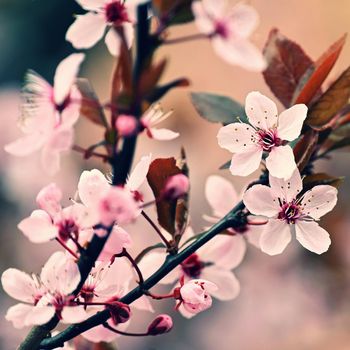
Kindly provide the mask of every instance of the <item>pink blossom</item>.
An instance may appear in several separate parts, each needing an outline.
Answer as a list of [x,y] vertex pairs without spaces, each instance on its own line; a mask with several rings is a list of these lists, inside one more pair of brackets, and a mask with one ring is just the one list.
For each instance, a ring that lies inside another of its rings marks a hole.
[[148,137],[161,141],[165,141],[172,140],[178,137],[179,133],[163,128],[159,129],[155,128],[156,124],[157,125],[169,117],[172,113],[172,111],[165,113],[162,110],[159,104],[157,104],[150,107],[143,115],[140,120],[142,126],[146,131]]
[[84,54],[72,54],[61,62],[58,66],[55,74],[53,87],[39,75],[32,71],[27,73],[24,97],[25,101],[22,107],[23,112],[18,126],[25,135],[17,140],[5,146],[5,150],[11,154],[18,156],[26,156],[42,148],[41,155],[41,160],[44,170],[49,174],[54,174],[59,170],[60,160],[60,153],[71,148],[73,140],[73,125],[77,122],[79,115],[81,95],[74,84],[79,67],[84,58]]
[[251,125],[244,123],[233,123],[225,126],[220,129],[217,135],[219,146],[228,150],[234,154],[231,163],[230,170],[233,175],[245,176],[250,174],[259,167],[264,152],[267,152],[266,166],[272,176],[287,179],[291,176],[296,167],[294,156],[292,149],[287,143],[296,139],[300,134],[303,123],[307,115],[307,107],[303,104],[297,104],[284,111],[279,116],[274,102],[257,91],[248,93],[245,104],[245,110]]
[[115,126],[116,130],[117,130],[119,135],[123,137],[128,137],[134,135],[137,131],[138,127],[138,123],[137,119],[133,116],[129,115],[119,115],[116,121]]
[[173,327],[173,323],[172,319],[169,315],[163,314],[161,314],[156,317],[151,323],[148,327],[148,329],[147,333],[151,335],[158,335],[166,333],[170,331]]
[[214,49],[218,55],[230,64],[238,65],[248,70],[255,71],[261,71],[265,69],[266,63],[261,52],[248,40],[252,33],[258,25],[259,19],[258,15],[255,9],[249,5],[242,3],[238,3],[232,9],[226,10],[226,0],[206,0],[202,1],[193,1],[192,8],[195,18],[195,22],[199,30],[211,39]]
[[168,179],[163,190],[163,197],[167,199],[177,199],[185,195],[189,190],[189,186],[190,186],[188,177],[183,174],[178,174],[168,178]]
[[318,254],[324,253],[329,248],[331,241],[328,233],[318,225],[317,220],[324,215],[333,209],[337,201],[337,191],[334,187],[327,185],[318,185],[300,196],[302,189],[302,182],[299,171],[295,170],[292,176],[289,180],[278,179],[270,175],[270,187],[262,185],[256,185],[246,191],[243,200],[248,210],[253,214],[266,216],[269,220],[265,227],[260,239],[261,250],[270,255],[281,254],[291,240],[291,232],[296,232],[296,239],[300,242],[302,246],[311,251]]
[[187,282],[182,286],[180,288],[181,303],[179,309],[185,317],[191,317],[211,307],[212,301],[211,294],[216,291],[218,287],[213,283],[209,281],[202,279],[195,279]]
[[3,273],[1,279],[2,285],[5,291],[12,297],[22,302],[9,308],[6,315],[6,319],[12,322],[16,328],[20,328],[32,325],[40,325],[46,323],[56,314],[63,323],[76,323],[88,318],[84,308],[73,303],[73,300],[70,294],[75,290],[80,280],[80,273],[77,264],[70,258],[62,252],[56,252],[48,260],[41,271],[40,278],[34,275],[30,276],[23,272],[16,269],[10,268]]
[[133,24],[135,21],[135,12],[136,6],[145,0],[128,0],[127,2],[119,0],[75,0],[88,12],[83,15],[77,15],[75,20],[66,33],[66,38],[76,49],[83,49],[93,47],[104,35],[106,29],[109,29],[105,38],[105,43],[109,51],[113,55],[118,55],[120,50],[121,38],[117,32],[120,28],[124,32],[126,43],[130,49],[133,39]]

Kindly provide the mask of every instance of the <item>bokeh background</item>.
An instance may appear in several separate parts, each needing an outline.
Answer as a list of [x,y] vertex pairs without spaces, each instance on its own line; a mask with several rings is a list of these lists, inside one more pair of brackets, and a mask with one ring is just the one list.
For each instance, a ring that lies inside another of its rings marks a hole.
[[[173,303],[161,302],[160,310],[174,314],[175,328],[170,334],[152,339],[125,338],[118,340],[118,348],[126,350],[142,349],[245,350],[333,349],[340,350],[350,349],[350,305],[349,301],[350,283],[350,219],[348,214],[350,182],[347,177],[340,190],[338,207],[321,221],[331,234],[332,242],[331,249],[320,257],[306,251],[294,240],[282,256],[270,257],[250,246],[243,263],[235,271],[241,283],[241,294],[236,300],[229,302],[215,302],[211,310],[201,314],[189,321],[172,312]],[[99,163],[82,161],[77,154],[69,154],[64,157],[62,171],[54,178],[48,178],[41,169],[36,155],[24,159],[11,157],[4,153],[2,146],[20,135],[15,125],[19,114],[19,92],[25,71],[30,67],[51,81],[57,63],[74,49],[64,40],[65,32],[73,19],[73,14],[83,12],[73,0],[0,0],[0,229],[0,271],[12,266],[37,273],[52,251],[57,248],[54,244],[38,245],[30,244],[15,226],[35,208],[35,196],[41,187],[55,180],[63,188],[68,198],[74,194],[81,170],[96,167],[108,171]],[[192,184],[190,205],[192,222],[195,231],[200,231],[205,223],[201,216],[210,211],[203,190],[207,175],[219,174],[231,180],[238,190],[249,180],[230,176],[229,171],[218,171],[219,166],[229,159],[229,153],[219,148],[216,142],[216,134],[219,126],[202,120],[195,112],[189,101],[189,91],[204,91],[225,94],[242,102],[249,91],[258,90],[267,95],[272,96],[261,75],[228,65],[215,55],[209,42],[201,41],[162,48],[157,54],[158,58],[166,56],[171,60],[163,81],[184,75],[191,80],[191,87],[171,92],[162,102],[164,109],[173,108],[175,113],[164,125],[181,133],[181,137],[173,143],[162,143],[141,137],[138,144],[135,160],[151,152],[155,158],[178,155],[181,145],[186,148]],[[317,59],[327,47],[349,29],[350,2],[346,0],[325,1],[321,0],[254,0],[249,1],[260,13],[261,23],[252,40],[262,49],[271,28],[276,27],[284,34],[298,42],[313,59]],[[102,101],[107,101],[110,77],[114,62],[102,43],[88,52],[81,75],[90,78]],[[8,350],[15,349],[28,330],[15,330],[4,318],[5,310],[15,302],[1,292],[0,299],[0,349]],[[330,161],[319,163],[318,168],[338,176],[350,176],[349,154],[344,150],[336,153]],[[85,146],[101,138],[101,130],[83,119],[77,126],[77,144]],[[146,242],[155,242],[154,234],[142,220],[129,230],[135,242],[134,249],[135,254]],[[347,43],[339,60],[330,76],[329,82],[348,66],[350,59],[350,43]],[[193,23],[170,29],[169,36],[174,37],[197,32]],[[135,331],[144,329],[153,316],[139,312],[132,327]]]

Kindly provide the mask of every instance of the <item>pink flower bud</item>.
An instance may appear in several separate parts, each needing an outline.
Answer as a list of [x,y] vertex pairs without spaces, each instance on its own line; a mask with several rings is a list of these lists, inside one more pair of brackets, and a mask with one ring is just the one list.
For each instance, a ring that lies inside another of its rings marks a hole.
[[148,327],[148,334],[151,335],[158,335],[163,334],[168,332],[172,329],[173,325],[173,323],[172,319],[169,315],[163,314],[161,314],[156,317],[151,323]]
[[131,135],[135,134],[138,128],[138,123],[137,119],[133,116],[129,115],[119,115],[116,121],[115,126],[119,134],[124,137],[133,136]]
[[167,181],[164,188],[163,193],[163,197],[166,199],[176,199],[184,195],[188,192],[189,188],[189,181],[188,177],[183,174],[176,174],[178,175],[171,176]]
[[111,318],[114,324],[116,325],[127,322],[129,320],[131,313],[129,305],[123,303],[118,301],[111,301],[106,307],[109,311],[111,315]]
[[51,183],[42,189],[38,194],[36,198],[36,201],[39,207],[44,210],[49,214],[53,216],[59,212],[60,212],[61,208],[60,202],[62,198],[62,192],[60,188],[54,183]]

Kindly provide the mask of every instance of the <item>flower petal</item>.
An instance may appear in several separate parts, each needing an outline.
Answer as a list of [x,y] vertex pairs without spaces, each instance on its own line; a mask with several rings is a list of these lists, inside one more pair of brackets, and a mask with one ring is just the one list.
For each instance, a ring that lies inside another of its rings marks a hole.
[[258,149],[257,147],[246,152],[234,154],[232,158],[230,167],[230,171],[232,175],[246,176],[249,175],[259,168],[262,156],[262,150]]
[[245,101],[245,110],[248,117],[250,123],[254,126],[258,128],[265,129],[269,129],[276,125],[278,120],[278,114],[276,104],[270,99],[257,91],[253,91],[248,94]]
[[113,27],[111,27],[108,31],[105,37],[105,43],[111,55],[116,56],[120,55],[119,54],[121,42],[119,35]]
[[263,232],[260,239],[260,246],[262,251],[270,255],[276,255],[282,253],[291,240],[291,234],[290,229],[291,231],[290,225],[282,221],[278,220],[270,219],[268,223],[266,224]]
[[139,189],[146,179],[146,178],[149,168],[151,161],[152,156],[151,154],[147,156],[143,156],[139,162],[136,165],[130,175],[126,183],[126,187],[131,191],[135,191]]
[[27,315],[31,313],[34,306],[20,303],[13,306],[8,309],[5,316],[6,320],[12,322],[14,327],[18,329],[22,328],[26,326],[25,320],[26,320]]
[[232,123],[220,128],[217,135],[218,143],[220,147],[228,150],[233,153],[237,153],[246,152],[253,148],[255,149],[255,144],[254,139],[255,131],[250,125],[243,123]]
[[327,251],[331,243],[330,237],[327,231],[320,227],[317,222],[311,221],[297,221],[295,225],[296,233],[296,237],[297,239],[303,247],[317,254],[321,254]]
[[45,142],[46,138],[46,135],[42,133],[35,132],[35,133],[30,134],[22,137],[9,144],[5,145],[5,148],[4,146],[5,151],[13,155],[18,156],[26,156],[36,151],[42,147]]
[[303,213],[312,217],[312,218],[317,219],[321,217],[333,209],[337,202],[337,193],[338,193],[337,189],[332,186],[326,185],[319,185],[314,187],[310,190],[306,192],[303,198],[302,203]]
[[292,175],[297,166],[296,165],[292,148],[288,145],[275,147],[274,146],[266,159],[266,166],[272,176],[280,178],[289,179]]
[[308,109],[305,104],[297,104],[282,112],[279,116],[278,121],[278,125],[277,129],[279,137],[284,140],[291,141],[295,140],[300,134],[304,121],[307,115]]
[[158,129],[156,128],[149,128],[147,134],[150,134],[153,139],[161,141],[167,141],[172,140],[178,137],[179,137],[180,134],[171,130],[163,128]]
[[25,320],[25,324],[26,326],[35,325],[42,325],[50,321],[55,314],[55,308],[52,306],[36,306],[32,308],[32,310],[26,316]]
[[87,10],[93,10],[95,11],[103,7],[107,1],[108,0],[76,0],[82,8],[86,9]]
[[61,321],[62,323],[71,324],[78,323],[83,321],[87,319],[89,316],[83,306],[68,306],[64,307],[61,314],[62,318]]
[[212,34],[215,30],[215,26],[214,22],[210,17],[207,12],[204,6],[204,3],[199,1],[195,1],[193,2],[192,3],[192,11],[194,15],[195,20],[195,24],[196,24],[200,32],[201,32],[205,34]]
[[264,225],[250,225],[249,224],[248,229],[244,234],[247,239],[248,242],[257,248],[260,249],[260,239],[261,235],[264,230]]
[[256,10],[251,6],[244,3],[237,3],[232,9],[229,13],[230,23],[229,21],[229,26],[232,31],[236,37],[245,38],[249,37],[259,24],[259,16]]
[[47,174],[51,176],[52,176],[58,172],[60,168],[60,152],[50,148],[51,147],[45,147],[42,149],[41,156],[41,163],[42,167]]
[[153,313],[155,311],[149,299],[149,298],[144,295],[134,301],[131,305],[133,307],[139,310],[151,312]]

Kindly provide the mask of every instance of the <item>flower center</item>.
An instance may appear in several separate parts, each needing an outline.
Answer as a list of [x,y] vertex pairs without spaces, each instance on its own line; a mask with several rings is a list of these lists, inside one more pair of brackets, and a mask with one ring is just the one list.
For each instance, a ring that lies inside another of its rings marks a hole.
[[110,3],[106,5],[105,12],[107,22],[117,25],[120,25],[121,23],[129,21],[128,14],[125,5],[119,0]]
[[215,34],[220,36],[224,38],[228,38],[229,36],[229,31],[228,27],[225,22],[221,21],[216,21],[215,26]]
[[68,95],[65,99],[61,104],[55,104],[55,107],[57,111],[61,114],[64,110],[66,108],[67,108],[71,101],[71,98],[69,93]]
[[273,147],[282,145],[283,141],[278,137],[276,129],[270,129],[268,130],[258,130],[257,132],[258,140],[258,144],[264,151],[269,152],[271,151]]
[[278,215],[278,219],[284,220],[289,224],[294,224],[296,220],[300,218],[302,216],[302,212],[301,207],[297,204],[295,200],[291,201],[293,202],[288,203],[284,203],[281,205],[281,209]]
[[192,278],[199,278],[202,270],[204,268],[204,264],[199,258],[197,254],[192,254],[186,259],[182,262],[181,266],[183,270],[186,275]]
[[79,228],[73,220],[69,219],[68,220],[64,220],[59,223],[59,237],[65,242],[70,238],[73,236],[77,239],[78,237],[79,232]]

